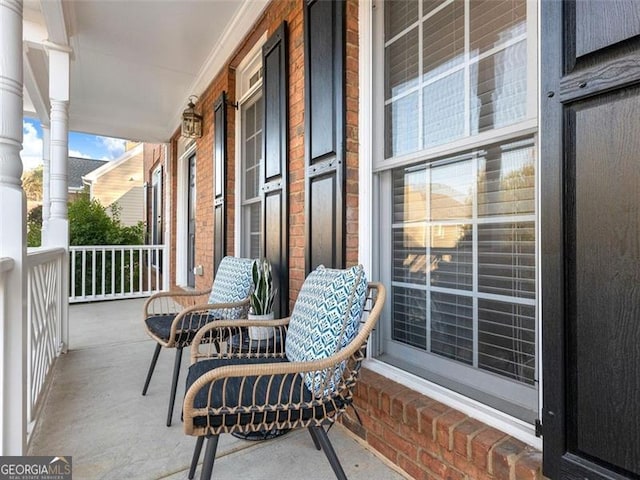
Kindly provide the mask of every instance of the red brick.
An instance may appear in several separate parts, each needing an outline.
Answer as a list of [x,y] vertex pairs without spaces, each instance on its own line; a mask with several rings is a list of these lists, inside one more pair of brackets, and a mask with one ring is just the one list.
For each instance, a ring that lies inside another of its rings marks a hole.
[[415,391],[410,391],[403,399],[403,414],[402,421],[409,425],[415,426],[417,430],[419,424],[418,417],[419,409],[428,405],[435,401]]
[[529,448],[516,460],[515,475],[516,480],[538,480],[542,479],[542,453]]
[[476,435],[487,426],[482,423],[470,417],[463,422],[457,425],[454,431],[454,450],[458,453],[466,458],[471,458],[471,441],[475,435]]
[[511,437],[507,437],[492,448],[490,466],[489,470],[498,480],[510,480],[511,474],[515,472],[515,466],[516,460],[525,450],[526,445],[522,442]]
[[438,458],[431,453],[423,450],[420,451],[419,460],[421,464],[422,464],[438,476],[442,478],[446,474],[448,467]]
[[432,438],[436,440],[435,429],[435,420],[440,416],[444,414],[450,410],[450,407],[438,402],[433,402],[420,410],[420,431],[426,433],[431,432]]
[[398,454],[398,466],[408,474],[410,475],[410,478],[419,480],[420,479],[427,479],[428,477],[426,472],[422,467],[412,460],[401,454]]
[[368,435],[368,441],[371,446],[380,453],[384,456],[390,460],[395,463],[397,462],[397,453],[395,449],[389,446],[386,442],[375,435]]
[[439,444],[451,452],[453,450],[454,442],[453,431],[456,426],[464,421],[468,417],[457,410],[450,410],[450,411],[436,418],[436,437]]
[[418,449],[417,445],[416,445],[389,429],[385,429],[383,433],[383,437],[385,441],[399,453],[403,454],[407,457],[413,460],[416,460],[418,456]]
[[418,430],[415,426],[409,426],[405,424],[400,425],[398,433],[406,438],[417,446],[424,449],[428,451],[435,452],[438,450],[438,446],[434,441],[431,434],[427,434]]
[[488,458],[492,447],[507,436],[504,433],[492,428],[487,428],[474,437],[471,442],[471,451],[473,463],[483,470],[488,470],[489,462]]

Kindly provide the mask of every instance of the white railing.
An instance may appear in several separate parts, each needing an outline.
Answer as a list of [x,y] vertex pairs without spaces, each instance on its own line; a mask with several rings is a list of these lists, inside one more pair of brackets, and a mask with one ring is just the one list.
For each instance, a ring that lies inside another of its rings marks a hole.
[[162,290],[166,289],[167,277],[161,273],[162,266],[167,264],[166,245],[134,245],[130,246],[69,246],[70,284],[69,303],[122,299],[127,298],[145,297]]
[[66,291],[64,287],[66,279],[66,252],[64,248],[29,249],[27,257],[27,413],[28,432],[32,432],[39,413],[41,400],[46,389],[55,360],[68,344],[68,334],[66,308]]

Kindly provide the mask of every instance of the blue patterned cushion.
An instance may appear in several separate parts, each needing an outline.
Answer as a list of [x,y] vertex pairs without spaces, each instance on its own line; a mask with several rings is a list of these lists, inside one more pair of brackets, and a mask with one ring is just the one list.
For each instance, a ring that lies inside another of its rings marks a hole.
[[[208,303],[230,303],[242,301],[248,297],[251,291],[253,285],[252,280],[252,270],[253,260],[228,256],[222,259],[218,268],[213,284]],[[246,315],[246,308],[233,308],[235,309],[212,310],[208,314],[216,319],[239,319]]]
[[[326,358],[334,354],[353,340],[357,334],[367,294],[367,281],[361,265],[344,270],[327,269],[321,265],[307,277],[300,291],[291,316],[285,344],[286,357],[291,361],[311,361]],[[344,361],[340,368],[334,372],[318,372],[306,375],[305,382],[308,388],[317,396],[326,395],[332,391],[341,376],[345,366]],[[327,380],[327,375],[333,376]]]

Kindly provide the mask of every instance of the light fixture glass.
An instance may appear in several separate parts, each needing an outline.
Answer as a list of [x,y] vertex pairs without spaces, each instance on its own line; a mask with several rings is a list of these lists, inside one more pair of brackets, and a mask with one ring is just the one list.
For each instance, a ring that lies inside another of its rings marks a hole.
[[202,135],[202,116],[195,111],[195,104],[193,99],[197,100],[198,96],[192,95],[189,99],[188,107],[183,111],[182,120],[182,136],[188,138],[200,138]]

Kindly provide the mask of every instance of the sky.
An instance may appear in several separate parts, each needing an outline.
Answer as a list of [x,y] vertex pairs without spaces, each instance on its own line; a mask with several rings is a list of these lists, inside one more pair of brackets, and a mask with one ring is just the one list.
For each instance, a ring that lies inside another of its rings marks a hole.
[[[85,134],[73,132],[69,132],[69,156],[76,157],[89,158],[101,160],[112,160],[117,158],[124,152],[126,140],[94,135]],[[31,170],[42,163],[42,129],[40,123],[37,119],[24,117],[23,120],[23,149],[21,153],[24,171]]]

